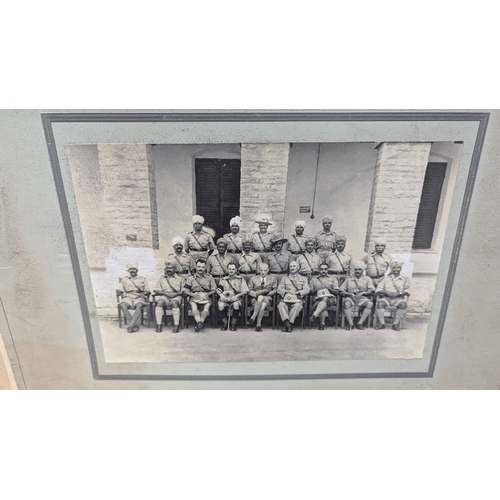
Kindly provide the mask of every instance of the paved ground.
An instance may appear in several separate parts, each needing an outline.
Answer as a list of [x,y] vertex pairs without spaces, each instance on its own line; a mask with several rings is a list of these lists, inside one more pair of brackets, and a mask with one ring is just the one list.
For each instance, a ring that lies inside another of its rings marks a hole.
[[293,333],[285,333],[280,330],[265,329],[262,333],[255,332],[253,328],[239,329],[235,332],[223,331],[206,327],[205,332],[195,333],[192,327],[174,334],[171,327],[164,327],[162,333],[156,333],[154,328],[142,327],[137,333],[128,333],[125,328],[119,330],[117,320],[104,318],[100,320],[101,333],[107,362],[228,362],[338,360],[367,359],[402,359],[421,358],[427,329],[427,321],[423,319],[415,319],[407,318],[405,328],[399,332],[393,331],[390,326],[383,330],[366,329],[349,331],[328,327],[323,331],[317,330],[317,324],[311,331],[307,328],[302,331],[296,327]]

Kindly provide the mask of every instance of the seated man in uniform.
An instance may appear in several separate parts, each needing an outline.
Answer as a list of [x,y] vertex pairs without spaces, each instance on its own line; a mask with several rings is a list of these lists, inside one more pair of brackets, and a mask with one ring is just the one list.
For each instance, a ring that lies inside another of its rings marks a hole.
[[191,255],[189,255],[183,251],[184,243],[183,238],[179,236],[175,236],[172,240],[172,244],[174,251],[174,253],[169,254],[166,259],[166,263],[168,262],[173,263],[174,267],[174,271],[178,274],[186,278],[188,276],[196,269],[195,263]]
[[322,261],[322,262],[326,262],[327,258],[332,254],[335,249],[336,233],[332,232],[331,229],[332,221],[333,219],[331,215],[326,215],[322,220],[323,229],[316,234],[314,238],[315,242],[315,248]]
[[277,292],[280,296],[281,300],[278,305],[278,310],[282,319],[283,323],[282,331],[287,332],[292,332],[295,319],[300,313],[303,308],[304,299],[310,291],[307,278],[298,274],[298,265],[296,261],[292,261],[289,265],[289,275],[284,277],[277,288]]
[[351,275],[351,265],[352,259],[351,254],[345,251],[346,241],[346,237],[344,236],[337,235],[336,240],[336,250],[327,258],[326,262],[328,265],[328,275],[335,275],[340,285],[344,282],[347,276]]
[[406,304],[405,297],[410,295],[410,281],[408,277],[401,275],[402,263],[398,261],[394,261],[391,265],[391,273],[383,277],[376,288],[377,302],[376,312],[379,323],[375,329],[385,329],[385,321],[384,314],[386,306],[396,306],[396,310],[392,330],[400,331],[401,322],[406,312],[407,302]]
[[268,227],[272,224],[268,218],[262,217],[259,220],[255,221],[259,226],[259,231],[253,233],[251,239],[253,248],[255,252],[259,253],[262,262],[267,262],[268,257],[272,251],[271,245],[271,241],[275,234],[268,232]]
[[381,281],[390,265],[391,259],[389,255],[385,253],[386,243],[386,238],[377,238],[375,241],[375,251],[368,253],[361,259],[366,265],[366,273],[371,279],[375,287]]
[[305,251],[306,240],[310,239],[309,235],[303,234],[306,226],[306,222],[302,220],[297,220],[295,223],[295,233],[287,237],[288,245],[286,249],[290,252],[291,256],[290,260],[296,260],[299,255],[304,253]]
[[284,249],[284,244],[288,241],[276,235],[271,241],[273,251],[268,258],[269,273],[276,276],[278,285],[284,276],[288,274],[290,258],[290,253]]
[[364,261],[357,261],[353,263],[354,277],[348,277],[340,287],[340,291],[343,298],[344,315],[348,322],[346,329],[351,331],[354,327],[353,322],[353,312],[352,310],[355,305],[364,309],[355,327],[363,331],[363,323],[369,315],[373,307],[373,303],[370,298],[376,290],[370,277],[364,275],[365,265]]
[[244,275],[247,282],[247,284],[252,275],[256,275],[259,269],[262,262],[259,254],[252,251],[252,241],[249,239],[245,239],[243,242],[243,251],[241,255],[239,255],[237,260],[238,272],[240,275]]
[[[196,273],[188,277],[184,287],[184,293],[190,297],[189,303],[193,313],[196,322],[195,331],[198,332],[204,329],[204,322],[209,314],[211,303],[211,296],[215,293],[216,287],[215,281],[210,275],[206,273],[206,263],[203,259],[199,259],[196,263]],[[198,307],[202,307],[201,313]]]
[[166,262],[164,276],[160,277],[153,291],[156,296],[156,306],[155,310],[156,328],[156,332],[162,332],[162,320],[164,308],[172,308],[173,322],[174,323],[173,332],[175,333],[179,332],[180,316],[180,307],[185,280],[180,276],[175,273],[174,263],[170,262]]
[[[223,313],[226,308],[228,309],[227,316],[224,314],[222,321],[223,324],[220,330],[227,330],[229,325],[229,331],[236,331],[236,324],[238,320],[241,308],[243,310],[243,300],[244,296],[248,291],[248,287],[244,278],[236,274],[236,263],[230,262],[228,266],[228,276],[221,279],[216,291],[219,296],[218,306],[219,314]],[[229,316],[231,319],[229,323]]]
[[186,239],[186,252],[190,254],[195,262],[199,259],[207,260],[209,255],[216,247],[212,237],[208,232],[203,229],[204,217],[197,215],[192,217],[193,225],[193,231],[189,232]]
[[315,244],[313,238],[306,240],[306,250],[303,254],[299,255],[296,261],[299,266],[299,273],[303,276],[310,278],[312,276],[317,276],[319,273],[319,266],[322,261],[318,254],[316,252],[314,248]]
[[229,263],[233,262],[232,257],[227,254],[226,249],[226,245],[225,241],[220,237],[217,242],[217,250],[208,258],[206,271],[215,279],[217,284],[219,279],[228,275],[228,267]]
[[[116,291],[119,296],[121,296],[120,307],[128,324],[127,331],[131,333],[139,330],[140,328],[137,324],[142,315],[142,310],[147,304],[149,299],[150,291],[149,285],[145,277],[138,276],[138,265],[135,261],[126,265],[127,270],[130,275],[121,279],[119,287]],[[134,313],[132,316],[129,309],[134,309]]]
[[242,249],[243,241],[246,237],[240,232],[241,218],[238,216],[234,216],[230,221],[230,226],[231,232],[224,235],[223,239],[226,244],[227,248],[227,252],[232,256],[234,262],[237,263],[237,259],[238,255],[242,253]]
[[309,284],[311,290],[311,294],[316,296],[313,303],[314,307],[314,310],[309,320],[313,323],[317,317],[320,321],[319,330],[324,330],[325,326],[325,321],[328,314],[327,307],[334,306],[336,303],[336,298],[335,296],[339,294],[339,285],[336,277],[328,275],[328,267],[327,263],[321,263],[319,267],[319,276],[311,278]]
[[269,275],[269,265],[264,263],[260,267],[259,276],[253,276],[250,280],[248,284],[250,302],[254,309],[252,316],[248,319],[247,324],[250,326],[256,325],[255,331],[262,332],[261,323],[265,313],[266,309],[271,307],[273,298],[276,293],[277,287],[277,280],[275,276]]

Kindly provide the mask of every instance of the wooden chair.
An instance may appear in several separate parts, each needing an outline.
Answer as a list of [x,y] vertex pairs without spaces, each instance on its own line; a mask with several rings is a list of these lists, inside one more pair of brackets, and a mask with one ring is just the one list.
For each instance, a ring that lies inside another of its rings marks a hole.
[[[122,295],[116,292],[117,303],[117,307],[119,324],[119,328],[121,328],[127,324],[126,318],[124,317],[123,312],[120,305],[122,297]],[[144,325],[144,312],[146,309],[147,326],[149,329],[151,321],[150,308],[150,303],[148,302],[145,307],[142,308],[141,315],[141,326]],[[149,295],[148,298],[149,301]]]
[[[387,324],[393,325],[395,317],[395,313],[397,308],[396,306],[386,306],[384,309],[384,320],[388,319],[391,321]],[[374,314],[373,327],[375,328],[378,323],[378,318],[375,312],[376,310],[378,301],[380,297],[376,296],[374,306],[374,310],[373,308]],[[406,320],[406,315],[407,307],[405,313],[401,321],[401,329],[405,328]],[[408,305],[408,301],[409,297],[407,294],[404,298],[406,304]]]
[[[373,299],[373,295],[366,296],[375,303],[374,304],[370,313],[366,321],[366,325],[369,329],[372,324],[374,327],[374,319],[375,313],[374,313],[376,305],[375,301]],[[355,304],[352,309],[353,313],[353,321],[359,319],[362,313],[362,309],[361,309]],[[344,297],[342,297],[341,306],[341,311],[340,315],[341,317],[341,328],[344,328],[345,324],[344,305]]]
[[[341,301],[341,296],[337,294],[336,299],[336,305],[328,306],[326,310],[328,311],[329,320],[332,326],[334,326],[337,330],[339,323],[340,316],[341,306],[342,308]],[[310,294],[309,297],[308,312],[309,310],[308,321],[308,325],[310,330],[312,327],[312,323],[310,320],[310,316],[314,310],[314,300],[316,296]]]

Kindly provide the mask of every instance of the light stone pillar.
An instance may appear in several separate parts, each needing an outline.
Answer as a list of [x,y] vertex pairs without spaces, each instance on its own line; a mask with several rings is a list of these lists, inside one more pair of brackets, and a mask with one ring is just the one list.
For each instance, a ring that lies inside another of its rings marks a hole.
[[387,252],[391,254],[409,255],[411,252],[414,233],[426,169],[430,153],[431,143],[382,143],[379,148],[372,193],[365,247],[365,251],[372,251],[374,247],[374,239],[384,236],[387,240]]
[[158,225],[154,168],[152,163],[150,146],[143,144],[98,144],[99,161],[104,198],[104,208],[112,240],[114,246],[143,247],[158,249]]
[[273,222],[268,231],[282,235],[284,222],[286,190],[290,143],[274,143],[270,144],[241,144],[241,178],[240,215],[242,219],[242,233],[251,234],[255,229],[255,219],[260,215],[269,217]]

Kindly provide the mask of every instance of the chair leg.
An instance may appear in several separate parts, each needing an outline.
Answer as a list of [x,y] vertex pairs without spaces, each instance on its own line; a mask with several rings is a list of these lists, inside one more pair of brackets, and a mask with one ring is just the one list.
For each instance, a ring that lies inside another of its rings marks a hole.
[[122,313],[120,305],[118,305],[118,316],[119,324],[119,328],[122,328]]

